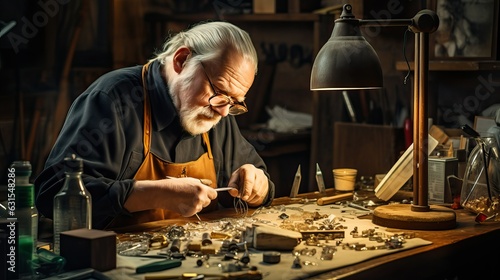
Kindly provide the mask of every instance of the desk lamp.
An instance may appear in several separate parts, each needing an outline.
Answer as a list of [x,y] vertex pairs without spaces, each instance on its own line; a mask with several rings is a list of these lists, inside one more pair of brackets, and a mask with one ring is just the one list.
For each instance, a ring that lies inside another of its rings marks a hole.
[[435,12],[428,10],[419,11],[412,19],[391,19],[369,20],[356,19],[352,13],[352,8],[351,4],[345,4],[340,18],[336,20],[332,34],[327,43],[322,47],[314,61],[311,76],[310,89],[314,91],[339,91],[366,89],[380,89],[383,85],[383,77],[379,59],[375,51],[362,35],[359,26],[407,26],[415,35],[415,44],[413,96],[413,199],[413,204],[392,204],[376,207],[373,216],[373,222],[382,226],[405,229],[450,229],[456,226],[456,214],[450,209],[436,205],[428,206],[428,121],[427,102],[429,34],[437,29],[439,20]]

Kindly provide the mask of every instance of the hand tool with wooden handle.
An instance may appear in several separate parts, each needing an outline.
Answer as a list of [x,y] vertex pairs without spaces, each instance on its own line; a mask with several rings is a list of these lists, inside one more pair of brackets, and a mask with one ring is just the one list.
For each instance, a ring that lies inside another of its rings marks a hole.
[[317,201],[317,205],[325,205],[334,203],[340,201],[352,199],[353,195],[353,193],[343,193],[345,194],[341,194],[328,197],[323,197],[318,199]]

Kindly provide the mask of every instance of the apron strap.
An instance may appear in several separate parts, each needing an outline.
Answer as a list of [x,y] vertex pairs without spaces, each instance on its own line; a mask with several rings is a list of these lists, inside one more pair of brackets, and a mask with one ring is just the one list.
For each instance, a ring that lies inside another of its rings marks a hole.
[[144,130],[143,135],[144,155],[148,154],[150,150],[151,138],[151,133],[152,129],[151,122],[151,118],[150,105],[149,101],[148,96],[146,76],[149,66],[151,62],[149,62],[143,66],[142,71],[143,93],[144,102],[143,103],[144,109],[143,107],[144,114],[143,119]]
[[203,140],[206,146],[208,154],[209,159],[213,159],[212,151],[210,143],[209,137],[207,132],[206,132],[202,134]]

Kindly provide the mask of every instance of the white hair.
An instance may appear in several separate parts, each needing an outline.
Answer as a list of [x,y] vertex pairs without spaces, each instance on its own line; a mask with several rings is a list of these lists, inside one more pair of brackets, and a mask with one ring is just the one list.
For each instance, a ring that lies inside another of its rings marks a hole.
[[187,30],[182,31],[167,39],[161,52],[156,54],[157,55],[154,59],[164,63],[165,58],[174,54],[177,49],[183,46],[187,47],[193,52],[193,56],[200,56],[196,59],[203,61],[218,58],[222,51],[232,48],[255,65],[255,73],[257,73],[258,60],[256,50],[248,33],[240,28],[228,22],[215,21],[213,22],[204,22],[197,24]]

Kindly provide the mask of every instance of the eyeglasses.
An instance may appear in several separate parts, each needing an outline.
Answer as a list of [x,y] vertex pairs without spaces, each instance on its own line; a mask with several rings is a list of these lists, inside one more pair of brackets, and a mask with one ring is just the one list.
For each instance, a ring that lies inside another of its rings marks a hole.
[[214,94],[209,98],[209,102],[210,106],[215,107],[221,107],[225,106],[229,104],[230,105],[228,114],[232,115],[239,115],[248,112],[247,106],[244,101],[237,101],[232,99],[232,98],[225,94],[218,92],[211,81],[205,69],[204,64],[200,62],[211,88]]

